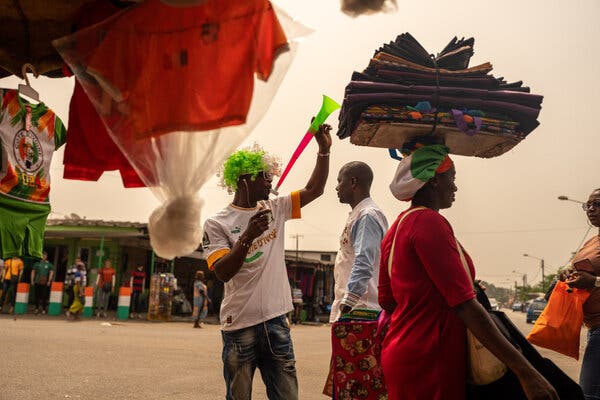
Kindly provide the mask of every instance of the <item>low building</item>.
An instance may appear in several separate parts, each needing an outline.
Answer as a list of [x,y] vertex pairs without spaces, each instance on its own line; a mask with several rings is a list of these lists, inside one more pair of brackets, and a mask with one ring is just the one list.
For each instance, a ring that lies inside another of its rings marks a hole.
[[[209,294],[213,299],[211,306],[213,313],[218,311],[223,293],[223,283],[217,279],[213,271],[209,270],[201,247],[190,255],[172,260],[165,260],[155,255],[151,247],[146,223],[117,221],[91,220],[74,216],[60,219],[48,219],[45,234],[45,249],[48,253],[48,260],[56,266],[56,281],[63,281],[68,267],[74,263],[76,258],[81,258],[88,270],[88,286],[94,285],[99,270],[106,259],[110,259],[116,271],[116,283],[118,287],[128,285],[131,273],[138,265],[144,265],[147,276],[155,272],[172,272],[176,277],[178,286],[190,303],[193,295],[193,282],[196,270],[201,270],[205,272]],[[303,290],[306,307],[306,319],[313,320],[317,315],[326,314],[333,299],[333,268],[336,252],[320,251],[303,251],[285,250],[285,258],[291,285],[299,286]],[[145,286],[149,287],[149,278]]]
[[[155,272],[173,272],[178,279],[178,285],[187,297],[191,300],[193,277],[197,269],[208,271],[207,265],[200,250],[185,257],[179,258],[172,261],[163,259],[155,255],[150,245],[146,223],[96,220],[89,220],[84,218],[72,217],[60,219],[49,219],[46,226],[44,247],[48,254],[48,260],[56,266],[56,281],[63,281],[68,267],[74,263],[76,258],[80,258],[86,265],[88,276],[88,287],[95,283],[99,269],[103,266],[106,259],[110,259],[116,271],[116,286],[128,286],[132,271],[139,265],[144,265],[147,276]],[[150,280],[146,279],[146,289]]]
[[330,311],[330,307],[334,297],[334,289],[333,268],[337,252],[327,251],[306,251],[285,250],[285,257],[291,287],[298,287],[302,290],[304,303],[305,319],[311,321],[318,319],[324,320],[319,316],[328,316]]

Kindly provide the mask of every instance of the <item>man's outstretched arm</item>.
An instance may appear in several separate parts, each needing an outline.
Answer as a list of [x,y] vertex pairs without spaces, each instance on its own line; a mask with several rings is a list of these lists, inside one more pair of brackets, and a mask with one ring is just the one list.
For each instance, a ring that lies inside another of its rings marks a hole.
[[300,190],[300,206],[303,207],[311,202],[323,194],[325,185],[327,181],[329,170],[329,155],[332,142],[331,135],[330,137],[331,126],[327,124],[322,124],[319,128],[315,136],[319,149],[315,166],[309,180],[304,189]]

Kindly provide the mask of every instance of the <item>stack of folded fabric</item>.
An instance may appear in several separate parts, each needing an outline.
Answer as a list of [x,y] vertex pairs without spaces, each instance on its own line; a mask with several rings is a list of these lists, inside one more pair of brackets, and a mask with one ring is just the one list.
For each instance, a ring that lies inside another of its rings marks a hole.
[[543,96],[531,94],[529,88],[522,86],[522,81],[509,83],[490,74],[492,66],[489,62],[473,67],[467,66],[473,53],[474,39],[452,39],[442,52],[435,57],[431,55],[407,32],[397,37],[395,41],[385,45],[376,51],[368,66],[362,73],[354,71],[351,82],[347,86],[340,116],[338,137],[343,138],[350,137],[351,142],[358,145],[402,149],[417,141],[444,142],[453,154],[484,157],[495,157],[511,149],[540,124],[537,120],[541,107]]

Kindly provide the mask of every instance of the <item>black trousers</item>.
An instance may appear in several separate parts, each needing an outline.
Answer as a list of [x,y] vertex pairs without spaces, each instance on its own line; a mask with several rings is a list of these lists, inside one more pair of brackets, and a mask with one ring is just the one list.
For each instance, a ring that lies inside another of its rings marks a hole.
[[46,284],[35,284],[34,288],[35,292],[35,305],[38,310],[47,310],[48,302],[49,290],[49,286]]

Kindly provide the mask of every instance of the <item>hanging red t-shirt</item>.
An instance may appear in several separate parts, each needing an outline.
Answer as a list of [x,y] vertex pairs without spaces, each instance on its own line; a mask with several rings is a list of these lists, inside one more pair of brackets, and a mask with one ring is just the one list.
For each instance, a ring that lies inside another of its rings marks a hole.
[[[379,278],[379,301],[381,306],[389,311],[393,309],[390,326],[383,344],[381,359],[390,400],[410,399],[447,400],[465,399],[466,375],[466,327],[452,308],[475,297],[474,290],[461,261],[452,229],[447,220],[436,211],[426,209],[413,212],[404,219],[397,234],[394,250],[391,278],[388,274],[388,259],[399,219],[392,225],[382,242],[381,266]],[[471,276],[475,276],[472,259],[465,253]]]
[[287,40],[270,2],[266,0],[227,1],[209,0],[199,5],[189,6],[173,6],[159,0],[150,0],[125,11],[116,17],[101,43],[91,54],[88,70],[117,103],[122,103],[118,111],[126,114],[128,128],[118,133],[138,137],[154,136],[175,131],[191,131],[206,130],[245,123],[252,96],[255,72],[264,81],[269,77],[277,52],[285,48]]
[[[128,161],[109,135],[95,108],[84,91],[80,83],[76,80],[69,111],[68,138],[63,159],[64,169],[63,178],[68,179],[97,181],[105,171],[120,170],[124,187],[141,187],[145,186]],[[81,29],[90,26],[107,18],[119,11],[118,7],[107,1],[102,0],[84,5],[74,20],[74,28]]]

